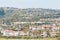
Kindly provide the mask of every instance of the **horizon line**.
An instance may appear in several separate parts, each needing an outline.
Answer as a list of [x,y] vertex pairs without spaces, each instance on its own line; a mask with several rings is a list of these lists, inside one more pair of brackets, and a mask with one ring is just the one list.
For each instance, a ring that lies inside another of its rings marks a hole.
[[[40,7],[35,8],[34,6],[34,8],[32,7],[34,9],[45,9],[56,10],[60,10],[60,9],[52,8],[40,8],[42,7],[38,8]],[[0,7],[1,8],[12,8],[23,9],[30,9],[31,7],[24,8],[16,7]]]

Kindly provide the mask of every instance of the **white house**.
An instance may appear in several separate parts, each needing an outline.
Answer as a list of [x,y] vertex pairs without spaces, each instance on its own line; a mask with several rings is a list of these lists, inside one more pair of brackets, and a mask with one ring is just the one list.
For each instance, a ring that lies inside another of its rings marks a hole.
[[18,35],[23,36],[28,36],[29,34],[29,32],[26,32],[20,31],[20,34]]
[[40,30],[42,30],[42,28],[43,27],[39,26],[35,29]]
[[16,33],[16,31],[8,30],[3,30],[0,32],[4,35],[1,36],[9,36],[7,37],[12,36],[18,36],[18,32],[19,34],[18,30]]
[[24,35],[28,36],[29,34],[29,32],[19,31],[7,30],[3,30],[1,32],[3,37],[4,36],[8,36],[6,37],[15,36],[26,36]]
[[50,35],[51,37],[55,37],[57,34],[55,32],[51,32]]
[[1,36],[12,36],[13,35],[11,30],[3,30],[0,32],[4,35]]
[[52,31],[54,32],[58,32],[59,31],[59,27],[52,27]]
[[41,37],[47,37],[47,36],[46,32],[42,32],[44,33],[40,34]]

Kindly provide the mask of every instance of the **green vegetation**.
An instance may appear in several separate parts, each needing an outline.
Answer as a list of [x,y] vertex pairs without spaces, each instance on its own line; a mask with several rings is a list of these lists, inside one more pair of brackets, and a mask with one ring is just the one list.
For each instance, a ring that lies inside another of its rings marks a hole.
[[[45,38],[33,39],[22,39],[24,38],[18,40],[60,40],[56,38]],[[19,38],[16,39],[12,38],[8,38],[8,40],[17,40]],[[0,38],[0,40],[7,40],[7,38]]]

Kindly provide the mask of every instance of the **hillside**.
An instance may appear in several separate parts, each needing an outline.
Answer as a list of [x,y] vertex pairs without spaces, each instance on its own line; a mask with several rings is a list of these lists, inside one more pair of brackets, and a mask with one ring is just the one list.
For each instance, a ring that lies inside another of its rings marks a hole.
[[8,7],[4,7],[6,8],[0,8],[0,20],[3,20],[4,18],[5,21],[10,20],[12,22],[16,21],[25,22],[30,22],[39,21],[43,21],[40,19],[53,19],[51,20],[55,19],[60,18],[60,10],[49,9],[37,8],[32,8],[22,9],[14,8],[10,7],[12,8]]

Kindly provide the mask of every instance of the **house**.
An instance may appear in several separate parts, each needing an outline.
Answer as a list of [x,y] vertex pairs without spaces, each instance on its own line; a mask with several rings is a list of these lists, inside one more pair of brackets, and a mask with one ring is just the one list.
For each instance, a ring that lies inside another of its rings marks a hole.
[[17,32],[12,30],[2,30],[1,32],[3,37],[4,36],[9,36],[7,37],[14,36],[18,36],[18,32],[19,34],[18,30]]
[[54,32],[58,32],[59,31],[59,27],[55,27],[57,26],[53,27],[52,28],[53,33]]
[[42,25],[42,30],[51,30],[52,26],[50,25]]
[[9,36],[7,37],[12,36],[13,36],[12,31],[10,30],[3,30],[1,32],[3,37],[4,36]]
[[20,31],[19,35],[22,36],[28,36],[29,34],[29,32]]
[[50,35],[50,37],[55,37],[57,35],[56,32],[51,32]]
[[15,36],[28,36],[29,34],[29,32],[19,31],[7,30],[3,30],[1,32],[3,37],[4,36],[8,36],[6,37]]
[[41,26],[37,26],[36,30],[37,29],[38,30],[42,30],[42,27]]
[[34,31],[35,29],[36,31],[37,27],[32,25],[32,26],[29,27],[29,29]]
[[44,33],[40,34],[41,37],[47,37],[47,33],[46,32],[42,32]]
[[13,22],[14,25],[19,24],[21,23],[19,22]]

